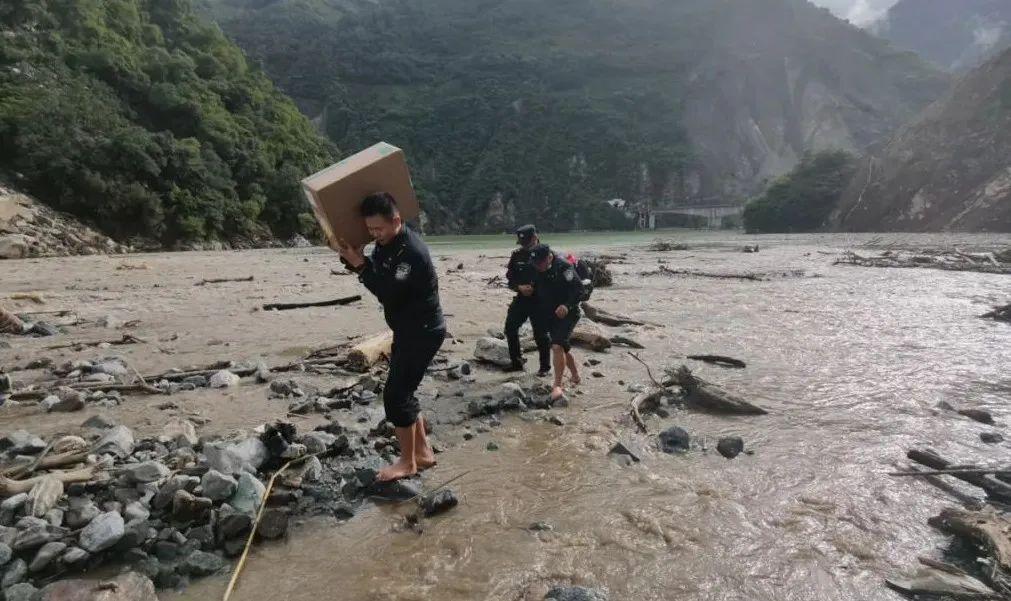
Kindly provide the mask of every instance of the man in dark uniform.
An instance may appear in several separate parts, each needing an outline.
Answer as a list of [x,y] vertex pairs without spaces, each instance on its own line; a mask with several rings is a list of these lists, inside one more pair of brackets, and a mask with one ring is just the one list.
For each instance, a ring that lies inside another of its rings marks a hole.
[[536,284],[540,310],[547,320],[554,371],[554,382],[551,397],[555,401],[565,393],[562,385],[565,368],[569,368],[572,383],[578,385],[580,380],[575,359],[571,352],[571,336],[580,317],[579,303],[583,292],[583,285],[573,265],[564,259],[555,255],[547,245],[539,244],[530,249],[531,258],[538,273]]
[[376,243],[371,257],[364,257],[360,248],[355,249],[342,240],[338,241],[337,249],[346,265],[359,275],[359,279],[377,298],[383,306],[385,320],[393,332],[393,344],[383,398],[386,418],[394,425],[402,456],[392,465],[381,470],[378,477],[382,481],[390,481],[410,476],[435,464],[435,457],[426,435],[424,420],[420,416],[420,405],[414,394],[431,362],[446,338],[446,327],[439,299],[437,274],[427,247],[418,235],[405,226],[392,195],[379,192],[364,199],[361,210],[369,231]]
[[521,247],[513,251],[507,269],[507,279],[508,287],[517,293],[509,306],[504,329],[512,364],[508,371],[523,371],[523,360],[519,337],[519,330],[526,321],[530,320],[539,354],[539,376],[547,375],[550,371],[550,342],[542,312],[537,310],[538,306],[534,284],[537,273],[530,257],[530,249],[539,244],[539,238],[534,225],[524,225],[516,230],[517,242]]

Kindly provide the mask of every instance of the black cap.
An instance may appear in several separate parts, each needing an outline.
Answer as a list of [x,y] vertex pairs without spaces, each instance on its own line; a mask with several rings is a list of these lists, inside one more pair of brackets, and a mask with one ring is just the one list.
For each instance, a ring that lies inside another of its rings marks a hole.
[[519,241],[525,243],[530,241],[537,233],[536,226],[529,224],[517,228],[515,232]]
[[538,244],[529,250],[531,258],[534,262],[540,262],[547,258],[552,252],[551,248],[545,244]]

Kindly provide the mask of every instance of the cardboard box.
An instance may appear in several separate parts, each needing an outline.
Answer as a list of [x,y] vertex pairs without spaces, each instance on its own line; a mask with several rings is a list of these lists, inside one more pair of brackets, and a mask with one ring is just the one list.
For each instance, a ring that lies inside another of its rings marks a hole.
[[349,157],[301,181],[303,190],[325,235],[334,242],[341,238],[354,246],[363,245],[371,242],[364,220],[360,215],[361,202],[368,195],[379,192],[389,192],[396,200],[398,208],[404,221],[414,220],[420,213],[420,207],[414,191],[404,152],[400,149],[384,142],[380,143]]

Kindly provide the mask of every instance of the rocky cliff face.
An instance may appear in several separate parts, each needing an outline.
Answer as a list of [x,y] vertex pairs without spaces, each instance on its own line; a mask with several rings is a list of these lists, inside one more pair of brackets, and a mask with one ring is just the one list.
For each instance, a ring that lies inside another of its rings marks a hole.
[[888,12],[885,18],[873,26],[874,30],[900,48],[911,50],[942,67],[955,70],[969,70],[1011,45],[1011,3],[1007,0],[900,0]]
[[508,0],[502,1],[428,0],[424,2],[331,0],[271,3],[203,0],[205,10],[249,53],[261,60],[268,74],[306,110],[341,148],[354,151],[382,138],[406,149],[434,231],[497,230],[513,219],[560,229],[572,228],[576,213],[591,221],[593,208],[612,198],[656,204],[735,201],[760,191],[767,181],[791,169],[805,151],[832,148],[860,151],[907,120],[948,88],[948,76],[803,0]]
[[86,226],[70,216],[54,211],[37,202],[34,198],[20,193],[0,183],[0,259],[13,259],[56,256],[106,254],[129,252],[129,247],[118,243]]
[[866,157],[831,219],[832,227],[848,231],[1011,231],[1011,49],[964,76],[947,98],[934,104],[885,144]]

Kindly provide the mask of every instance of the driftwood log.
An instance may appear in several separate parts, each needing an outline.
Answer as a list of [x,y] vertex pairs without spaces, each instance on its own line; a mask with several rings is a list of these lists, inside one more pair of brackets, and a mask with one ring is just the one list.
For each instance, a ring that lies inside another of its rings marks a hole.
[[987,506],[980,510],[974,511],[952,508],[946,508],[938,515],[928,521],[931,526],[943,531],[966,539],[983,547],[994,560],[998,568],[1006,575],[1011,574],[1011,521],[1006,514],[999,512],[991,506]]
[[720,355],[688,355],[688,359],[700,361],[728,367],[741,368],[745,368],[746,364],[744,361]]
[[14,480],[0,475],[0,498],[7,498],[18,494],[30,492],[35,485],[47,478],[54,478],[63,484],[92,481],[97,471],[97,466],[93,465],[77,469],[65,471],[54,471],[47,474],[22,480]]
[[[1011,501],[1011,486],[991,475],[970,473],[951,473],[953,477],[983,489],[992,497],[1006,502]],[[946,460],[933,451],[917,449],[912,449],[907,452],[907,457],[914,462],[935,470],[950,470],[954,467],[953,463]]]
[[745,415],[763,415],[769,413],[764,409],[751,403],[721,388],[694,375],[687,367],[683,365],[677,369],[668,372],[673,383],[678,384],[684,390],[687,403],[702,408],[715,412]]
[[393,334],[389,331],[368,338],[352,347],[348,354],[346,365],[349,370],[359,372],[366,372],[374,365],[382,360],[389,358],[392,350]]
[[194,286],[203,286],[208,284],[232,282],[249,282],[254,281],[254,276],[247,276],[249,277],[227,278],[220,278],[204,279],[200,281],[195,283]]
[[610,339],[594,329],[577,326],[572,334],[571,339],[572,343],[577,346],[584,347],[596,352],[601,352],[605,351],[611,347],[612,343]]
[[262,305],[262,310],[275,310],[279,311],[296,309],[314,307],[341,306],[353,303],[362,300],[361,294],[325,301],[298,303],[273,303]]
[[612,344],[640,350],[645,349],[646,347],[634,339],[620,335],[614,335],[609,339]]
[[584,302],[581,306],[584,314],[587,318],[594,322],[610,326],[618,326],[635,325],[637,326],[646,325],[644,322],[620,315],[613,314]]

